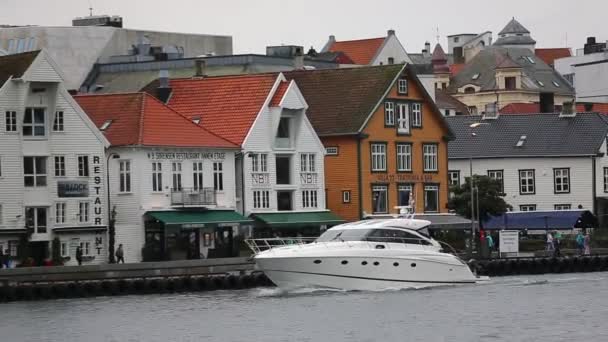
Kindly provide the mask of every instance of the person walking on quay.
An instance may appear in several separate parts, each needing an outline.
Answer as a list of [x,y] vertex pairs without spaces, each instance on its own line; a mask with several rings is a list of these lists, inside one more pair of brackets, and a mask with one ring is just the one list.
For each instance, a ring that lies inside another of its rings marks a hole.
[[79,266],[82,265],[83,256],[83,252],[81,246],[78,246],[76,250],[76,259],[78,263]]
[[116,263],[120,263],[122,261],[123,265],[125,262],[124,258],[124,254],[123,245],[121,244],[120,243],[118,249],[117,249],[115,254],[116,258]]
[[591,254],[590,247],[590,237],[589,232],[586,232],[583,242],[584,251],[584,255],[589,255]]
[[488,232],[486,235],[486,240],[489,252],[489,253],[490,258],[495,247],[494,241],[492,235]]
[[561,257],[561,233],[558,232],[558,231],[554,231],[556,232],[553,234],[554,256],[555,257]]
[[581,232],[580,230],[576,236],[575,242],[576,240],[577,254],[579,255],[583,255],[584,245],[584,241],[585,237],[583,235],[582,230]]
[[547,232],[546,245],[546,251],[549,252],[553,252],[554,250],[554,241],[553,236],[551,232]]

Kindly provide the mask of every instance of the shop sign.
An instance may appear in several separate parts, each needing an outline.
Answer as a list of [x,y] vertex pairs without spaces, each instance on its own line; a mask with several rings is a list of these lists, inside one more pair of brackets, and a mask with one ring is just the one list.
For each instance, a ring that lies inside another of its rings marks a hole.
[[205,159],[222,160],[226,158],[226,152],[151,152],[147,154],[148,158],[154,160],[198,160]]
[[60,180],[57,182],[58,190],[58,197],[62,198],[79,197],[89,197],[89,184],[88,180]]
[[382,174],[374,175],[373,182],[385,182],[387,183],[392,182],[433,182],[433,175],[427,174],[419,174],[401,173],[399,174]]
[[101,158],[98,156],[93,156],[93,171],[94,191],[95,189],[94,198],[94,219],[95,225],[102,225],[102,211],[101,190],[102,176]]
[[182,225],[182,229],[195,229],[204,228],[205,226],[205,224],[203,223],[190,223],[188,224],[184,224]]
[[499,249],[500,253],[519,253],[519,231],[503,231],[505,230],[499,232]]

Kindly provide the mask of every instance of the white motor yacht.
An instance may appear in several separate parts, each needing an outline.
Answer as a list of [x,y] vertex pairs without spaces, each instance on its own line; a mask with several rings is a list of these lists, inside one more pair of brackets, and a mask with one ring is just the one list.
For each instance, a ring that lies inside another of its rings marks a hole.
[[289,290],[299,288],[328,288],[350,290],[369,290],[373,291],[389,289],[418,288],[447,285],[472,284],[487,280],[487,277],[478,277],[471,271],[467,264],[455,255],[445,251],[440,243],[428,236],[429,221],[414,219],[390,219],[386,220],[367,220],[338,225],[326,231],[312,242],[302,238],[251,239],[246,241],[255,254],[254,258],[257,268],[262,271],[280,288]]

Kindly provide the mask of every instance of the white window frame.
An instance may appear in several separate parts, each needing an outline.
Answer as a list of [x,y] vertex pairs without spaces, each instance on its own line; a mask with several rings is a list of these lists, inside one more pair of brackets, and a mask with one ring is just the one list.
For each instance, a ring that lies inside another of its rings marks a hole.
[[214,185],[214,190],[217,191],[222,191],[224,190],[223,173],[223,163],[221,162],[213,162]]
[[251,153],[252,172],[257,173],[264,173],[268,172],[268,165],[267,161],[268,155],[264,153]]
[[65,156],[54,156],[54,173],[55,177],[65,177],[66,175],[66,171]]
[[408,93],[408,80],[404,78],[400,78],[398,81],[398,94],[403,95],[409,94]]
[[318,191],[316,190],[303,190],[302,193],[302,208],[318,208]]
[[333,147],[326,147],[326,155],[329,156],[337,156],[339,153],[339,148],[335,146],[331,146]]
[[193,171],[193,189],[196,190],[202,190],[204,187],[204,166],[202,161],[196,161],[192,163]]
[[343,190],[342,193],[342,202],[345,203],[351,203],[351,191],[349,190]]
[[559,211],[567,210],[571,210],[571,204],[555,204],[554,206],[554,210]]
[[[372,187],[372,214],[387,214],[389,211],[389,206],[388,199],[389,201],[388,190],[388,186],[386,185],[375,185],[373,186]],[[374,193],[376,193],[377,192],[384,193],[384,198],[385,196],[384,202],[386,207],[384,211],[376,211],[376,207],[374,205]]]
[[301,172],[308,173],[306,172],[312,173],[316,172],[316,155],[313,153],[301,153],[300,156],[300,172]]
[[604,192],[607,193],[608,193],[608,167],[604,167]]
[[131,193],[131,160],[119,160],[119,193]]
[[90,159],[88,155],[80,155],[77,157],[78,169],[78,177],[89,177],[90,175],[89,159]]
[[409,135],[411,131],[410,122],[410,108],[408,103],[397,103],[397,114],[396,118],[397,132],[399,134],[404,134]]
[[80,201],[82,202],[78,202],[78,217],[79,223],[89,223],[91,222],[90,218],[91,220],[90,202],[86,201]]
[[[33,214],[34,213],[32,225],[31,227],[36,234],[44,234],[48,232],[48,222],[49,218],[48,215],[48,211],[46,207],[25,207],[25,216],[26,228],[31,228],[26,225],[28,225],[28,209],[32,209]],[[46,221],[43,226],[40,225],[38,221],[38,211],[40,210],[44,210],[45,212]],[[39,228],[44,227],[43,231]]]
[[172,162],[172,189],[175,191],[181,191],[182,189],[182,162]]
[[408,143],[397,143],[396,147],[397,151],[396,155],[397,157],[397,172],[412,172],[412,144]]
[[[451,170],[449,171],[448,172],[448,182],[449,186],[460,186],[460,171],[458,170]],[[454,176],[455,174],[455,178]]]
[[82,252],[83,256],[92,256],[91,242],[89,241],[81,241],[79,244],[80,247]]
[[387,101],[386,103],[385,101],[385,126],[391,126],[389,127],[395,126],[395,103],[391,101]]
[[55,224],[60,225],[64,224],[66,223],[66,219],[67,203],[65,202],[56,202],[55,205]]
[[151,171],[152,179],[152,192],[161,192],[163,191],[162,162],[153,162],[151,163],[151,167],[152,173]]
[[525,205],[520,205],[519,208],[521,212],[524,212],[537,211],[537,207],[536,204],[523,204]]
[[253,208],[256,209],[266,209],[270,208],[270,192],[267,190],[254,190],[253,193]]
[[535,170],[529,169],[524,170],[519,170],[519,189],[520,195],[528,195],[535,194]]
[[17,117],[17,112],[13,110],[7,110],[5,113],[5,131],[8,133],[17,133],[19,128],[18,126]]
[[422,127],[422,104],[420,103],[412,103],[411,107],[412,123],[412,127]]
[[[48,169],[47,161],[48,161],[47,157],[37,156],[23,156],[24,170],[24,186],[28,188],[35,187],[43,187],[47,186],[48,182],[48,178],[47,167]],[[25,173],[25,158],[31,158],[33,165],[33,173]],[[37,162],[39,158],[44,160],[44,165],[43,170],[38,170]],[[33,185],[26,185],[25,179],[32,176],[33,181]]]
[[[424,187],[424,212],[427,213],[436,213],[440,212],[440,204],[439,197],[440,199],[439,189],[439,185],[425,184]],[[434,191],[436,194],[436,202],[437,206],[436,210],[427,210],[428,204],[428,200],[427,192]]]
[[[570,193],[570,177],[569,168],[556,168],[552,171],[554,171],[554,193],[559,194]],[[558,180],[560,180],[560,184],[558,184]]]
[[[409,203],[412,199],[413,194],[414,196],[413,190],[414,192],[414,185],[412,184],[399,184],[397,187],[397,202],[398,206],[408,206],[411,204]],[[399,203],[401,198],[400,193],[403,191],[409,191],[409,199],[408,203],[405,204]]]
[[64,111],[62,110],[59,110],[55,111],[55,114],[53,122],[53,132],[63,132],[65,128],[64,125]]
[[504,170],[488,170],[488,172],[487,173],[489,178],[500,181],[501,185],[501,193],[504,193]]
[[[22,126],[22,136],[31,139],[41,139],[47,137],[47,129],[46,125],[48,120],[47,119],[46,107],[28,107],[25,109],[24,116]],[[36,116],[35,114],[36,110],[42,110],[43,114],[43,122],[41,123],[35,120]],[[26,127],[31,129],[31,134],[25,134]],[[37,134],[39,128],[43,128],[43,134]],[[31,122],[26,122],[28,115],[30,115]]]
[[371,153],[371,172],[383,172],[387,171],[387,143],[371,143],[370,147]]
[[68,241],[60,241],[60,253],[61,257],[65,258],[70,256],[70,249],[69,247],[70,245]]
[[424,172],[438,172],[438,144],[423,144],[423,150]]

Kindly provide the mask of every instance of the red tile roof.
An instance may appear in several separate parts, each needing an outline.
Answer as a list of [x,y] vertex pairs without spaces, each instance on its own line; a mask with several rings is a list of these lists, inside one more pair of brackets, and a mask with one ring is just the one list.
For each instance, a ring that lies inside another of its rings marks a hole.
[[189,119],[170,108],[147,93],[124,93],[122,94],[87,95],[78,95],[74,97],[98,128],[102,127],[104,123],[112,121],[103,133],[113,146],[128,146],[133,145],[146,146],[193,147],[237,148],[236,145],[218,136],[195,124]]
[[282,81],[284,82],[281,82],[274,95],[270,103],[271,108],[272,107],[278,107],[285,94],[289,85],[289,82],[288,82]]
[[556,59],[564,58],[573,56],[569,48],[541,48],[539,49],[535,49],[535,55],[539,58],[543,60],[547,64],[553,66]]
[[382,37],[383,38],[376,38],[344,41],[334,42],[332,46],[329,49],[330,52],[343,52],[355,62],[355,64],[364,65],[369,65],[375,55],[384,42],[386,38]]
[[[273,86],[277,78],[277,74],[265,74],[196,78],[170,79],[170,85],[172,92],[167,105],[175,110],[191,119],[195,117],[200,117],[200,125],[212,132],[240,146],[248,134],[249,130],[271,92]],[[154,93],[158,85],[158,80],[143,88],[150,93]]]

